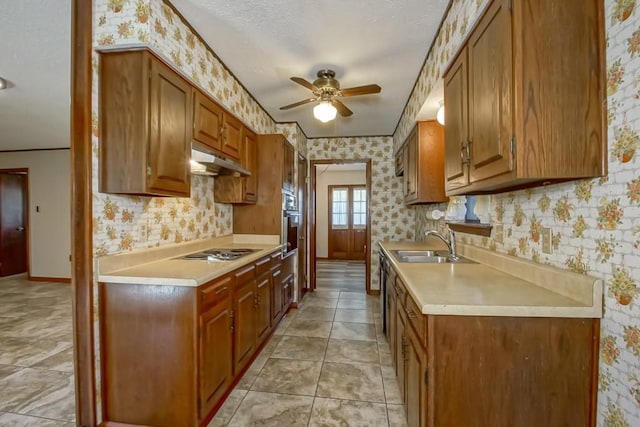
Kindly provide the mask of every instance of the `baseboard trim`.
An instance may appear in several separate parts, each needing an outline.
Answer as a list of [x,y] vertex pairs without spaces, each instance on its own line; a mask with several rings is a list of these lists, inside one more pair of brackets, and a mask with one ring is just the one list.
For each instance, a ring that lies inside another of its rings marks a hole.
[[379,296],[381,292],[380,290],[370,290],[369,293],[369,295],[375,296]]
[[30,281],[41,282],[46,282],[65,283],[70,284],[71,282],[71,278],[52,277],[34,276],[28,275],[26,279]]

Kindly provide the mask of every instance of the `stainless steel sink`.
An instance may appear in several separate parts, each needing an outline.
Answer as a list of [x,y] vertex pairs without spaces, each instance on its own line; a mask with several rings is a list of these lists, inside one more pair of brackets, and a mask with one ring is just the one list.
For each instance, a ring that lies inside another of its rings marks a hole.
[[447,251],[417,250],[393,250],[392,252],[398,261],[409,263],[434,263],[438,264],[445,263],[474,263],[476,262],[462,257],[452,258]]

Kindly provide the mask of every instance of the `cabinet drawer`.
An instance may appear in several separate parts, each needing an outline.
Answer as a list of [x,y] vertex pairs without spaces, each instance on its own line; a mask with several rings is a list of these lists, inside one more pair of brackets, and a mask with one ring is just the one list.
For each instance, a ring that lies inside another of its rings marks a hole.
[[255,265],[256,271],[256,276],[259,276],[269,271],[270,271],[271,265],[271,257],[267,256],[256,261]]
[[210,307],[227,298],[231,295],[232,277],[225,277],[225,278],[216,280],[203,285],[199,289],[199,293],[201,304],[201,311],[203,311]]
[[407,295],[406,300],[405,311],[408,320],[414,329],[414,330],[419,341],[423,347],[426,347],[426,316],[422,314],[421,310],[410,295]]
[[235,281],[234,286],[238,288],[255,278],[256,267],[253,265],[244,268],[240,270],[238,270],[233,273]]

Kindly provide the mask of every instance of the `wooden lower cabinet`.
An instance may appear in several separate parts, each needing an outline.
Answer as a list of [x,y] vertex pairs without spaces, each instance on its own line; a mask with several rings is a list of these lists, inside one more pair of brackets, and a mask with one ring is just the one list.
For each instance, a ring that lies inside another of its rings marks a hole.
[[271,330],[271,280],[270,271],[260,276],[256,282],[257,308],[256,313],[256,336],[257,344],[259,345],[268,337]]
[[109,283],[99,283],[101,372],[102,376],[102,412],[105,425],[151,426],[158,427],[199,427],[206,426],[223,399],[230,391],[283,316],[283,305],[275,322],[272,316],[272,264],[279,261],[280,252],[271,255],[198,287]]
[[234,372],[239,372],[246,366],[254,352],[256,347],[256,319],[257,297],[255,275],[255,268],[252,266],[236,273],[236,282],[234,290],[233,308],[234,314],[234,329],[235,335],[233,350],[234,348]]
[[388,317],[387,331],[409,427],[482,427],[505,426],[531,427],[546,426],[595,426],[599,337],[599,319],[583,318],[552,318],[432,315],[416,313],[417,306],[410,295],[406,293],[406,305],[396,291],[388,294],[389,310],[395,305],[395,316]]
[[209,413],[231,384],[233,379],[233,362],[232,351],[221,352],[220,349],[232,349],[233,328],[230,279],[217,282],[211,291],[220,299],[212,307],[203,311],[199,318],[200,338],[199,348],[200,368],[199,418],[204,418]]

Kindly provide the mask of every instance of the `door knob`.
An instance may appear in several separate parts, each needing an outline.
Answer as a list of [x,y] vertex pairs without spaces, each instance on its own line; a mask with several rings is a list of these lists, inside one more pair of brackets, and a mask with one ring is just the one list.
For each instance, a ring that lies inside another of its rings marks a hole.
[[23,231],[26,229],[23,227],[19,227],[15,229],[18,231]]

